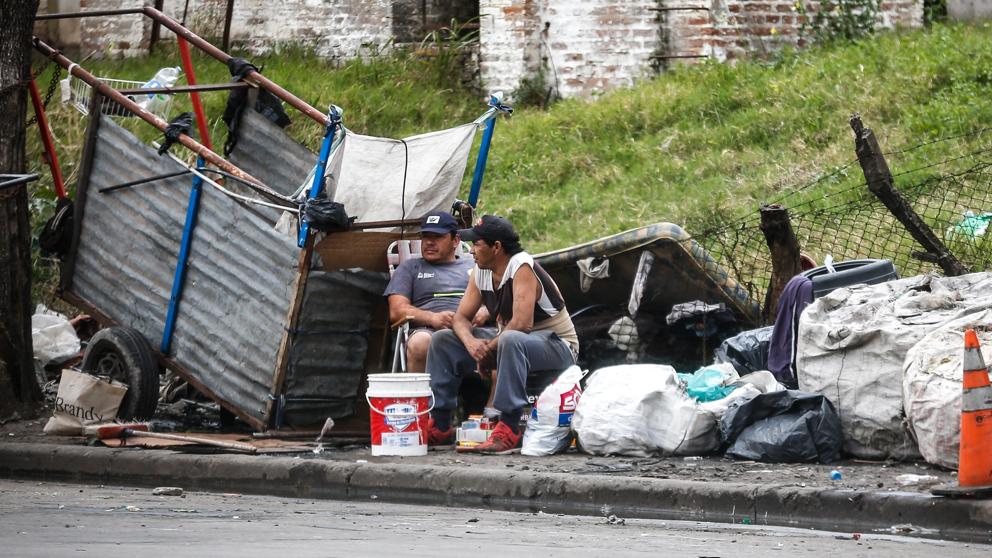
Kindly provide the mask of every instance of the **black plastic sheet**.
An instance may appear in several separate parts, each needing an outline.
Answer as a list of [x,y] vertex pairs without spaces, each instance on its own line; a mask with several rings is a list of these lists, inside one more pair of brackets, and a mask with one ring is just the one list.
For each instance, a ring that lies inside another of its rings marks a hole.
[[725,455],[740,459],[771,462],[808,462],[831,463],[839,460],[843,437],[840,420],[832,403],[822,395],[791,390],[760,395],[742,405],[730,408],[720,421],[720,434],[724,444],[728,445]]
[[729,363],[733,365],[739,374],[743,375],[760,370],[768,370],[768,360],[769,348],[773,326],[745,331],[723,341],[714,353],[717,363]]

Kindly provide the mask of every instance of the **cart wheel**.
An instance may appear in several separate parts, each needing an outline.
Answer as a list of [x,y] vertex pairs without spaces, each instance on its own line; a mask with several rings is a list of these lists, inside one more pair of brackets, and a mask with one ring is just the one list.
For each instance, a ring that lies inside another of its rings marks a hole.
[[94,375],[104,377],[126,384],[128,388],[119,408],[118,418],[126,420],[150,418],[155,412],[158,400],[159,376],[159,367],[150,345],[140,332],[128,327],[111,327],[102,330],[92,337],[85,351],[81,366],[82,370]]

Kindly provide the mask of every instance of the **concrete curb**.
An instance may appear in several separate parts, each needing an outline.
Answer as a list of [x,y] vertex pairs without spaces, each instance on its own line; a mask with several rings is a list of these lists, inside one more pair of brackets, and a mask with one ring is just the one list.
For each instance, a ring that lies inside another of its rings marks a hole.
[[144,486],[178,485],[190,490],[346,500],[375,498],[384,502],[473,507],[518,511],[684,520],[812,528],[849,533],[887,532],[980,543],[992,543],[992,501],[956,500],[904,492],[868,492],[642,478],[501,471],[408,464],[357,463],[340,461],[261,456],[221,455],[191,455],[158,450],[117,449],[61,445],[8,443],[0,445],[0,477]]

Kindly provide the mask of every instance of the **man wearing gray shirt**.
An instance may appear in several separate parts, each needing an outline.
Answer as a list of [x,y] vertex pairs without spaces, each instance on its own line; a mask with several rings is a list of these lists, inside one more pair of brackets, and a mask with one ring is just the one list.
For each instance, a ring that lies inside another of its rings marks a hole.
[[433,331],[451,328],[454,314],[464,293],[474,261],[467,257],[457,257],[461,240],[457,235],[458,223],[448,212],[440,211],[427,214],[421,222],[421,257],[408,260],[397,267],[384,293],[388,298],[390,322],[395,323],[409,317],[411,329],[407,342],[407,372],[424,372],[427,353]]

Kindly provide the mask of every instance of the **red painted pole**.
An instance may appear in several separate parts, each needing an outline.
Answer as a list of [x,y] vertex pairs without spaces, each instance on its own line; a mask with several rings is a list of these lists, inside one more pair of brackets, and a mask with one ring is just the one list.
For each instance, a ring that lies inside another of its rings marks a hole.
[[35,79],[33,77],[29,83],[29,89],[32,102],[40,132],[42,141],[45,149],[47,162],[51,170],[55,191],[59,199],[65,198],[66,195],[63,178],[58,161],[44,107]]
[[[212,151],[213,151],[212,143],[210,139],[206,118],[199,94],[196,92],[190,92],[190,95],[197,121],[198,129],[202,144]],[[187,78],[187,83],[192,86],[196,84],[196,79],[188,42],[181,36],[177,35],[177,39],[184,72]]]

